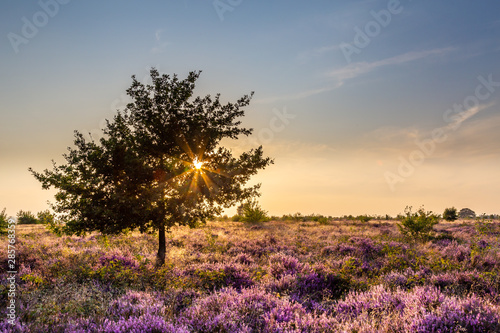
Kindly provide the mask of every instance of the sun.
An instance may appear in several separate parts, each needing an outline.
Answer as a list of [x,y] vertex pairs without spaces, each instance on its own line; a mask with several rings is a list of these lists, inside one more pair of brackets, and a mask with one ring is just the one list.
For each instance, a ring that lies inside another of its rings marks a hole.
[[193,161],[193,166],[194,164],[195,169],[200,170],[202,168],[203,162],[197,160],[199,159],[195,158]]

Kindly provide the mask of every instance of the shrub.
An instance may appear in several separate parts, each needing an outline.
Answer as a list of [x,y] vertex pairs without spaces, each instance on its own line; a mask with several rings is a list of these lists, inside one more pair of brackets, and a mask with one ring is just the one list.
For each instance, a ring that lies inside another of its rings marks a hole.
[[322,225],[327,225],[329,220],[328,219],[328,218],[322,215],[314,215],[314,213],[311,217],[311,220],[315,222],[317,222]]
[[[499,321],[498,307],[474,295],[461,298],[446,296],[438,288],[426,286],[422,287],[418,286],[408,292],[398,289],[393,292],[381,286],[376,286],[365,292],[350,292],[344,300],[338,302],[334,307],[333,312],[339,320],[345,323],[345,327],[336,327],[337,331],[358,332],[498,332],[500,328]],[[374,327],[383,329],[373,330]]]
[[371,216],[365,215],[361,215],[356,218],[356,219],[363,223],[365,223],[369,222],[372,218]]
[[227,287],[231,287],[237,290],[250,287],[254,284],[246,268],[243,264],[225,262],[227,263],[213,263],[193,264],[182,272],[183,276],[191,281],[193,285],[203,290],[209,291],[218,290]]
[[262,209],[259,204],[255,201],[249,200],[243,204],[243,212],[242,221],[247,222],[260,222],[267,221],[268,219],[267,212]]
[[458,219],[457,209],[454,207],[450,208],[446,208],[443,214],[443,218],[447,221],[453,222],[454,221]]
[[317,222],[322,225],[326,225],[329,224],[329,221],[327,217],[322,216],[322,217],[319,218]]
[[411,207],[406,207],[405,212],[406,216],[402,218],[401,222],[398,226],[403,235],[412,239],[417,240],[424,240],[428,239],[433,229],[433,226],[438,223],[438,217],[430,211],[426,212],[422,207],[416,212],[412,214]]
[[20,224],[35,224],[39,223],[38,219],[36,218],[34,214],[29,211],[24,211],[20,210],[17,215],[19,225]]
[[286,275],[293,275],[297,274],[303,270],[304,266],[297,258],[292,256],[281,253],[277,253],[269,256],[269,271],[274,278],[279,279]]
[[6,214],[6,208],[4,208],[0,214],[0,235],[3,234],[5,234],[8,227],[8,217]]
[[37,214],[38,220],[38,222],[44,225],[46,229],[52,232],[58,236],[62,236],[63,232],[63,224],[56,220],[53,214],[52,214],[47,210],[43,211],[42,211]]

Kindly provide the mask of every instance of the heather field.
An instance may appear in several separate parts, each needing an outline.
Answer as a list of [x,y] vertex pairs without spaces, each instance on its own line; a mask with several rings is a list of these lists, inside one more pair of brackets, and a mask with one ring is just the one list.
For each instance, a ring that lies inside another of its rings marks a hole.
[[[85,237],[58,237],[40,226],[17,226],[17,260],[18,264],[17,319],[14,328],[5,321],[8,288],[5,275],[2,271],[1,301],[2,317],[1,332],[500,332],[500,270],[499,247],[500,223],[496,221],[460,220],[452,223],[441,222],[433,228],[437,230],[429,240],[414,242],[403,238],[395,221],[335,221],[321,222],[276,221],[254,224],[238,222],[211,222],[198,228],[176,227],[167,237],[167,263],[159,269],[154,266],[158,236],[134,233],[118,236],[89,235]],[[7,254],[7,237],[2,235],[1,252]]]

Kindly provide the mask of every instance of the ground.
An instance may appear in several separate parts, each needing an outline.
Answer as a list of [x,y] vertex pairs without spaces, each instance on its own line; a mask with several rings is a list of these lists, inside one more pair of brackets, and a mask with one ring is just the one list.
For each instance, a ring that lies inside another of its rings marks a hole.
[[[500,332],[499,221],[463,220],[439,223],[433,236],[428,241],[414,242],[401,236],[396,221],[372,221],[364,223],[353,221],[304,222],[276,221],[254,224],[235,222],[210,222],[197,229],[175,227],[167,237],[167,263],[159,269],[154,265],[157,242],[157,235],[143,235],[136,232],[118,236],[88,235],[84,237],[57,237],[42,226],[17,226],[16,257],[18,266],[16,293],[16,319],[14,327],[6,321],[9,289],[7,274],[2,272],[0,332],[168,332]],[[1,236],[0,252],[4,254],[3,267],[7,266],[7,236]]]

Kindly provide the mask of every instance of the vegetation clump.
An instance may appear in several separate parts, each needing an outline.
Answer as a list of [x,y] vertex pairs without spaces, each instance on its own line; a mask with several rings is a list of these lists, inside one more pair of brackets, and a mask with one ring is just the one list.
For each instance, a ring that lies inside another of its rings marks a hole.
[[7,233],[8,225],[8,217],[6,213],[6,208],[5,208],[1,211],[0,216],[0,235],[6,234]]
[[269,220],[269,218],[266,211],[261,208],[257,201],[253,200],[249,200],[243,204],[241,221],[254,223],[259,222],[264,222]]
[[20,210],[17,215],[17,222],[20,224],[38,224],[39,222],[35,215],[31,212],[30,211],[26,211]]
[[429,211],[427,213],[422,206],[417,212],[412,212],[412,207],[406,207],[405,212],[405,216],[401,219],[401,223],[398,226],[402,234],[407,237],[413,240],[418,240],[423,241],[429,239],[434,226],[439,222],[438,216]]
[[457,209],[454,207],[450,208],[446,208],[443,214],[443,219],[445,219],[447,221],[452,222],[458,219],[458,216]]
[[458,214],[460,218],[465,219],[472,219],[476,218],[476,213],[472,210],[468,208],[462,208]]
[[[156,240],[155,236],[134,231],[119,235],[56,236],[41,225],[16,225],[17,300],[22,306],[17,309],[15,323],[0,322],[0,332],[170,332],[174,333],[229,332],[374,332],[496,332],[500,332],[500,260],[498,242],[500,224],[498,220],[472,221],[459,224],[444,223],[436,227],[445,237],[429,237],[429,242],[411,242],[399,232],[398,224],[355,223],[331,219],[327,225],[311,222],[310,215],[307,221],[269,221],[265,227],[253,225],[249,228],[238,223],[224,222],[210,222],[195,229],[184,226],[174,226],[168,237],[166,263],[159,267],[154,265]],[[0,307],[7,308],[9,284],[0,284]],[[421,209],[420,213],[407,211],[407,216],[416,219],[434,215]],[[0,252],[7,253],[8,236],[1,236]]]

